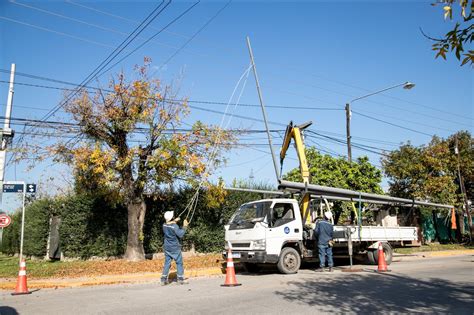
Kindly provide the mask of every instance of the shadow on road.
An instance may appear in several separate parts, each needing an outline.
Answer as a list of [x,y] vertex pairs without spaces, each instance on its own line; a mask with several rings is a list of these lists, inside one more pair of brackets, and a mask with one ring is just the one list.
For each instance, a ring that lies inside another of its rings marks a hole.
[[393,274],[379,274],[366,272],[362,274],[348,274],[341,277],[324,276],[302,282],[288,282],[290,289],[274,292],[287,301],[303,303],[329,311],[336,309],[343,313],[349,312],[356,313],[418,312],[468,314],[472,314],[473,307],[474,285],[460,284],[440,279],[433,278],[426,281]]
[[6,306],[0,306],[0,315],[18,315],[19,313],[14,308]]

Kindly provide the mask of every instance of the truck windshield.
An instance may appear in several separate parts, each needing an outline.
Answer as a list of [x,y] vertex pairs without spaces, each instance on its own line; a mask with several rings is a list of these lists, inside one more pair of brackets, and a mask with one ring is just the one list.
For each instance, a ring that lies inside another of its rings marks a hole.
[[259,221],[263,221],[265,217],[269,212],[270,207],[272,203],[270,200],[265,202],[260,202],[242,205],[236,212],[232,217],[229,224],[234,225],[240,225],[248,223],[254,223]]

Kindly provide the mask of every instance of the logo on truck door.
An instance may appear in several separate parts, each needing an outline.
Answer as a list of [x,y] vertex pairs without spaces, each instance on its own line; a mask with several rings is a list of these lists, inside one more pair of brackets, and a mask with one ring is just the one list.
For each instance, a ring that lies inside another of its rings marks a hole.
[[284,230],[285,234],[289,234],[290,230],[290,228],[289,227],[285,227]]

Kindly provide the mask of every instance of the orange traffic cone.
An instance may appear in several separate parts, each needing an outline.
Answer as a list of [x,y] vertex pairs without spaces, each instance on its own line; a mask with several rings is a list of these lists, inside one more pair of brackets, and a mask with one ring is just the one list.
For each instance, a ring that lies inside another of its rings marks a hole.
[[11,294],[14,295],[30,294],[33,292],[28,291],[27,286],[26,266],[26,262],[23,259],[20,263],[20,268],[17,282],[15,290],[15,292]]
[[454,208],[452,208],[451,215],[451,229],[453,230],[457,229],[456,218],[456,213]]
[[388,272],[387,266],[383,249],[382,242],[379,242],[378,251],[378,267],[377,272]]
[[231,248],[229,247],[227,258],[226,276],[225,283],[220,286],[228,287],[239,286],[242,284],[237,283],[236,277],[235,276],[235,272]]

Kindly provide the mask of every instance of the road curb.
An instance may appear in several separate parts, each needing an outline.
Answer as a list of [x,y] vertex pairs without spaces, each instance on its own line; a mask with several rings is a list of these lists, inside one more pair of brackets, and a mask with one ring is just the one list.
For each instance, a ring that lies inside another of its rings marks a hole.
[[[55,288],[53,289],[62,288],[70,288],[87,286],[106,285],[110,284],[133,283],[157,282],[160,281],[161,273],[157,272],[158,273],[135,274],[115,275],[84,278],[52,279],[42,279],[28,280],[28,287],[31,292],[37,289]],[[213,268],[199,269],[194,269],[185,271],[185,276],[189,278],[205,277],[223,275],[223,270],[217,266]],[[0,282],[0,290],[15,290],[16,279],[7,279]]]

